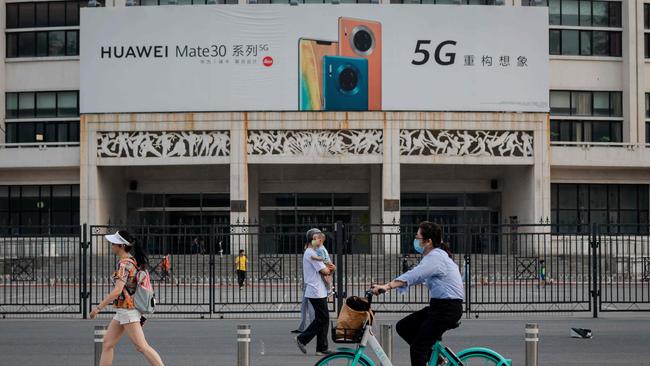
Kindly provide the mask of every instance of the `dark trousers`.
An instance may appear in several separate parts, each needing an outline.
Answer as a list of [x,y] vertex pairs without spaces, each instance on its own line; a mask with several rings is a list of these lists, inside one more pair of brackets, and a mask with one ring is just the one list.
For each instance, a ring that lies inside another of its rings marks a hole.
[[462,315],[462,300],[431,299],[430,306],[409,315],[399,321],[396,325],[396,331],[410,346],[410,357],[412,366],[426,366],[431,356],[432,351],[432,347],[436,341],[440,341],[444,332],[454,326],[460,319]]
[[237,269],[238,281],[240,287],[242,287],[243,286],[246,279],[246,271],[238,270]]
[[298,339],[302,344],[307,345],[315,336],[317,339],[317,343],[316,352],[328,350],[328,344],[327,335],[329,328],[329,313],[327,305],[327,298],[308,298],[314,310],[315,318],[305,331],[298,336]]

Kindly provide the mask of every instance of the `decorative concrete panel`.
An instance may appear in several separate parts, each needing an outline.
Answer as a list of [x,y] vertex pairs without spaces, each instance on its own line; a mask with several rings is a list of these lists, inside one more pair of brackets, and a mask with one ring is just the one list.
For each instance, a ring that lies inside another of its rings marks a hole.
[[410,130],[400,130],[400,155],[405,156],[427,156],[432,155],[486,157],[533,157],[533,133],[528,131],[495,131],[473,130],[432,130],[418,129]]
[[141,131],[139,132],[97,132],[97,156],[103,158],[162,158],[185,157],[219,157],[230,156],[230,140],[229,131],[177,131],[169,132],[159,131],[151,132]]
[[249,155],[297,156],[309,156],[316,157],[350,155],[381,155],[383,151],[383,131],[376,129],[370,130],[252,130],[248,132],[248,142],[247,147]]

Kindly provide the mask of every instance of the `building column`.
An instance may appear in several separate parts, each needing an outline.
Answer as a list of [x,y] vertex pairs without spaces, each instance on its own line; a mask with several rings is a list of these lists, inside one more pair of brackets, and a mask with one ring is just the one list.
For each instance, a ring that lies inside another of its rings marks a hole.
[[[383,148],[382,189],[382,218],[384,225],[400,224],[400,197],[401,191],[400,156],[399,121],[397,121],[387,118],[387,113],[384,113]],[[391,234],[384,241],[384,253],[399,253],[400,249],[399,226],[383,226],[384,233]]]
[[250,253],[252,248],[250,239],[252,236],[247,227],[241,224],[250,224],[248,194],[249,196],[249,187],[247,153],[247,144],[248,114],[244,112],[240,114],[242,121],[241,123],[233,122],[230,128],[230,182],[229,186],[230,196],[230,221],[231,225],[235,225],[231,231],[231,254],[237,254],[240,249],[245,250]]
[[635,23],[634,32],[636,39],[636,54],[635,61],[638,66],[634,68],[636,72],[635,77],[636,86],[633,92],[635,92],[637,103],[636,109],[637,113],[637,118],[635,121],[638,133],[638,141],[640,145],[644,146],[650,142],[645,140],[646,135],[645,110],[645,60],[644,3],[642,2],[635,2]]
[[533,199],[534,205],[533,210],[533,222],[545,221],[550,221],[551,211],[551,193],[550,150],[550,118],[547,114],[542,124],[540,122],[534,132],[534,152],[533,181]]
[[[638,85],[639,81],[637,73],[637,24],[636,19],[637,5],[637,1],[624,1],[621,3],[622,9],[622,22],[623,30],[622,34],[623,82],[623,91],[622,95],[623,103],[623,114],[624,118],[623,127],[623,141],[633,143],[640,141],[639,130],[639,116],[637,108],[640,101],[637,100],[638,94]],[[641,3],[641,14],[643,11],[643,7]]]

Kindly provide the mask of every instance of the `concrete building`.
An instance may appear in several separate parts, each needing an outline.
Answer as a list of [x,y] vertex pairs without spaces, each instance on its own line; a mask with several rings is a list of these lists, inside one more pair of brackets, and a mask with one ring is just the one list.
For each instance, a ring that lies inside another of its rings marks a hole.
[[[79,114],[79,6],[87,6],[86,1],[0,1],[0,48],[5,50],[0,57],[0,121],[0,226],[11,227],[116,223],[189,224],[253,222],[293,225],[299,230],[312,224],[334,222],[411,224],[426,219],[456,224],[540,223],[556,223],[555,231],[576,232],[593,223],[634,224],[625,230],[647,231],[650,175],[650,105],[650,63],[650,1],[634,0],[476,0],[422,1],[424,7],[431,3],[463,3],[499,6],[549,6],[550,113],[407,112],[294,112]],[[169,5],[172,0],[110,1],[100,6]],[[189,151],[171,142],[181,140],[196,146]],[[387,6],[388,0],[377,3],[358,6]],[[331,141],[327,147],[317,141]],[[196,6],[232,6],[211,4]]]

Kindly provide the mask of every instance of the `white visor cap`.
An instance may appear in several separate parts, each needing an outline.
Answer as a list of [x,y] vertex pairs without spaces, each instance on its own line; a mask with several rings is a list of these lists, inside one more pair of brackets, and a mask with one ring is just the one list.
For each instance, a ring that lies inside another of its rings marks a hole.
[[115,232],[115,234],[111,234],[107,235],[104,236],[106,240],[113,244],[132,246],[132,244],[122,237],[119,233],[120,232]]

